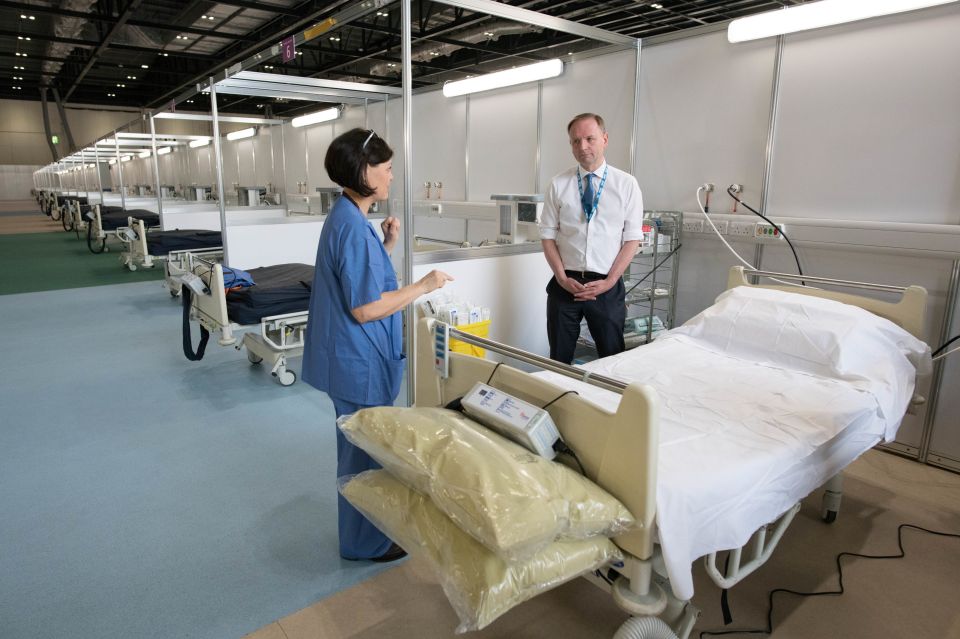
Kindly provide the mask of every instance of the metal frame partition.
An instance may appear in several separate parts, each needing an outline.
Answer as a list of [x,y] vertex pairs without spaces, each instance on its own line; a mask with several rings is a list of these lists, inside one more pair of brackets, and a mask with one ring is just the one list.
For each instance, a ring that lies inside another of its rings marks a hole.
[[[335,81],[251,71],[255,67],[262,64],[330,31],[375,12],[393,3],[389,0],[370,0],[356,3],[321,22],[298,32],[282,43],[276,43],[198,84],[172,101],[173,106],[203,92],[210,93],[212,114],[208,116],[175,113],[162,109],[150,113],[151,132],[156,118],[212,119],[222,228],[227,228],[223,195],[222,154],[219,131],[220,122],[279,123],[283,121],[258,118],[236,118],[218,115],[216,97],[218,93],[352,104],[366,103],[371,98],[381,98],[385,104],[390,98],[399,96],[402,102],[404,179],[403,184],[403,227],[409,231],[404,234],[404,258],[402,280],[406,285],[413,280],[413,187],[412,178],[413,140],[412,133],[411,0],[397,0],[401,6],[401,53],[402,63],[400,88],[363,83]],[[441,4],[541,27],[636,51],[635,94],[639,95],[639,68],[641,43],[639,39],[489,0],[438,0]],[[412,365],[407,370],[407,403],[412,405],[414,385],[412,377],[414,373]],[[638,100],[634,102],[634,133],[631,142],[631,165],[635,165],[635,131],[638,118]],[[414,330],[406,330],[405,349],[408,354],[414,352]],[[227,240],[224,234],[224,262],[229,263]],[[413,305],[406,307],[408,322],[413,316]]]

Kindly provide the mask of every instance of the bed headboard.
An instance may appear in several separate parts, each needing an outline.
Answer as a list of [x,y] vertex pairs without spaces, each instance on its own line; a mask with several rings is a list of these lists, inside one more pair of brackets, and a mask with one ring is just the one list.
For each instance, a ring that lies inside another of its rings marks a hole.
[[[727,289],[744,286],[768,288],[829,299],[860,307],[895,323],[919,339],[923,339],[927,294],[926,288],[914,285],[902,288],[870,285],[862,286],[894,292],[898,292],[901,296],[898,302],[886,302],[875,298],[830,290],[819,289],[800,285],[792,286],[788,284],[751,284],[748,280],[751,274],[742,266],[735,266],[729,271]],[[816,281],[855,285],[859,283],[811,277],[805,277],[804,281]],[[776,274],[764,277],[790,278],[799,280],[800,276]]]
[[[638,521],[637,528],[614,539],[619,547],[640,559],[652,557],[654,519],[656,508],[656,475],[658,455],[658,397],[650,387],[637,383],[626,386],[616,413],[610,413],[573,394],[566,395],[551,405],[550,413],[564,440],[576,453],[588,477],[622,502]],[[417,351],[415,361],[415,406],[440,407],[465,394],[478,381],[486,382],[492,378],[492,385],[533,404],[542,406],[564,394],[564,389],[515,368],[489,360],[450,352],[449,378],[441,379],[434,367],[434,320],[425,318],[417,323]]]

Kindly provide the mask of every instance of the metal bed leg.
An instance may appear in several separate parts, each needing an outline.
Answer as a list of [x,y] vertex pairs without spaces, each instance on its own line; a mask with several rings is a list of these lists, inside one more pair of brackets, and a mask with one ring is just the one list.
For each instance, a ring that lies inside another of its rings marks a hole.
[[827,482],[824,487],[825,489],[822,499],[821,514],[822,519],[827,523],[832,523],[836,520],[840,507],[842,496],[842,491],[843,477],[842,473],[838,473]]

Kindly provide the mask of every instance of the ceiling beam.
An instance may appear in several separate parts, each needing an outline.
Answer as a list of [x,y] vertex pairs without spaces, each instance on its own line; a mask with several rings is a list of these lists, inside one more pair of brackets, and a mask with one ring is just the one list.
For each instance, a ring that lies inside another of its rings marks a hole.
[[118,34],[121,28],[132,15],[135,10],[139,7],[143,0],[131,0],[121,13],[117,21],[110,29],[101,42],[95,49],[89,59],[68,90],[63,97],[64,101],[68,100],[85,76],[94,65],[101,53],[107,49],[111,40]]

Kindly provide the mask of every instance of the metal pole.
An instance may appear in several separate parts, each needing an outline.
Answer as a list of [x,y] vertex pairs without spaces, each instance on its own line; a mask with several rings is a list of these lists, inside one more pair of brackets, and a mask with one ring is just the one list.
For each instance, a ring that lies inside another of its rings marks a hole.
[[633,130],[631,135],[630,150],[630,159],[631,173],[636,176],[638,169],[638,154],[636,150],[638,139],[637,133],[639,124],[640,104],[640,70],[641,48],[641,41],[637,40],[635,50],[635,88],[633,122]]
[[[919,461],[927,463],[928,459],[937,406],[945,367],[945,358],[935,361],[931,382],[927,408],[922,429],[920,449],[918,457]],[[945,312],[940,334],[939,344],[945,343],[950,337],[954,316],[954,312],[957,302],[960,284],[960,260],[953,260],[951,275],[946,300]]]
[[126,211],[125,200],[125,193],[123,181],[122,161],[121,160],[119,146],[118,132],[115,129],[114,134],[115,148],[116,164],[118,171],[119,188],[121,196],[121,207]]
[[537,82],[537,117],[535,163],[534,193],[540,193],[541,176],[542,168],[541,160],[542,142],[542,118],[543,96],[543,81]]
[[[410,285],[413,281],[413,255],[412,174],[412,87],[411,54],[411,0],[401,0],[402,50],[402,100],[404,168],[403,205],[404,248],[403,285]],[[406,371],[406,389],[407,393],[406,404],[412,406],[414,402],[414,364],[415,342],[414,307],[412,303],[406,307],[406,320],[405,351],[408,357],[408,365]]]
[[99,156],[98,147],[95,142],[94,146],[95,156],[95,163],[97,179],[99,189],[100,197],[100,202],[101,209],[103,206],[104,198],[101,173],[100,168]]
[[469,202],[469,154],[470,132],[470,94],[465,97],[465,133],[464,156],[464,200]]
[[216,90],[214,78],[210,76],[210,100],[212,113],[213,141],[215,157],[216,176],[218,191],[218,201],[220,216],[223,253],[223,265],[230,266],[228,249],[227,228],[225,212],[225,199],[223,179],[221,145],[217,105]]
[[151,142],[153,157],[153,163],[155,178],[155,183],[156,195],[158,203],[158,217],[161,229],[164,229],[163,220],[163,210],[159,176],[159,161],[157,151],[155,125],[152,113],[149,117],[150,123]]

